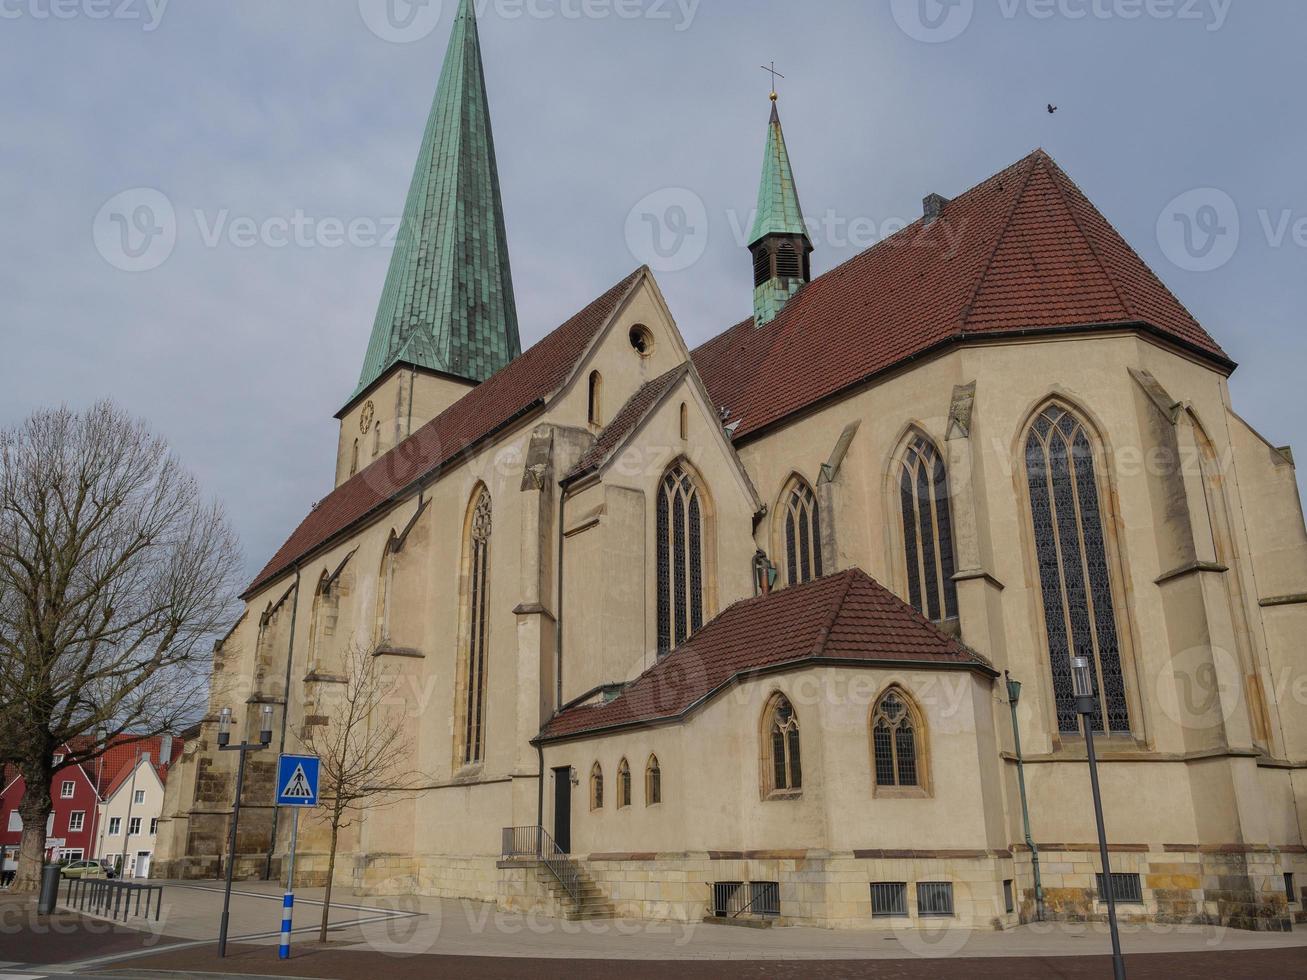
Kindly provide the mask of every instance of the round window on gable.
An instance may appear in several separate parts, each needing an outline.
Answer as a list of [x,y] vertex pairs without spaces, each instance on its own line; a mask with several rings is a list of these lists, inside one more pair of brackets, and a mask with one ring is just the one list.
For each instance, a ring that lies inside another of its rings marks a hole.
[[649,356],[652,352],[654,344],[654,339],[650,330],[643,325],[637,324],[631,328],[629,335],[630,343],[633,349],[643,357]]

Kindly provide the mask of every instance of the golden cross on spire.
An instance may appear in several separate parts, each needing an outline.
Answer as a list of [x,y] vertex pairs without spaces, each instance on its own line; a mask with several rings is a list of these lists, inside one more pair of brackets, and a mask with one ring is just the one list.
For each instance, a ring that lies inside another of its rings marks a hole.
[[776,90],[776,78],[784,79],[786,77],[775,70],[774,61],[768,66],[761,66],[762,70],[768,72],[772,77],[772,89],[770,97],[772,101],[776,101],[778,97]]

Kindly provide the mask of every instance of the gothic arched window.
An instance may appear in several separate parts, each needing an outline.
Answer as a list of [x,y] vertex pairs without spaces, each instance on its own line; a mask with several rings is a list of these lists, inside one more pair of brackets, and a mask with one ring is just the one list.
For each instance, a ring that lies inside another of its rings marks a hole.
[[632,790],[631,773],[629,764],[624,757],[619,763],[617,793],[617,807],[620,809],[631,805]]
[[657,622],[659,655],[666,654],[702,626],[704,617],[704,538],[705,510],[702,496],[693,478],[685,467],[678,464],[668,471],[658,491],[657,510]]
[[1094,449],[1084,423],[1062,405],[1052,404],[1040,413],[1030,427],[1025,444],[1025,460],[1058,727],[1061,732],[1073,734],[1079,730],[1070,663],[1072,656],[1088,657],[1097,674],[1096,695],[1098,707],[1091,719],[1096,731],[1106,730],[1113,733],[1129,734],[1130,727],[1111,574],[1096,472]]
[[909,699],[898,688],[890,688],[879,700],[872,714],[871,724],[875,783],[876,787],[916,787],[923,785],[918,746],[921,726]]
[[485,716],[489,590],[488,583],[489,545],[492,526],[491,497],[483,486],[474,495],[469,511],[464,548],[464,563],[465,573],[462,621],[465,625],[465,649],[462,667],[462,687],[459,709],[462,716],[461,741],[461,761],[463,765],[478,764],[483,758],[485,738]]
[[771,699],[764,714],[763,732],[764,736],[763,754],[764,760],[764,796],[775,794],[794,795],[801,791],[802,779],[799,727],[797,717],[790,702],[784,695],[777,693]]
[[656,755],[651,755],[647,763],[645,775],[645,794],[646,806],[661,804],[661,768]]
[[376,620],[374,631],[374,644],[381,647],[390,640],[394,584],[397,562],[397,536],[392,532],[385,546],[379,572],[377,589]]
[[782,496],[780,517],[783,522],[783,541],[788,585],[803,584],[823,575],[823,559],[821,546],[818,502],[809,484],[797,475],[792,480]]
[[597,761],[593,764],[590,776],[590,810],[602,809],[604,800],[603,795],[604,791],[602,770],[600,765]]
[[943,459],[932,442],[915,431],[910,435],[900,459],[899,486],[908,595],[911,605],[928,618],[937,622],[957,617],[957,594],[954,580],[955,564],[946,471]]

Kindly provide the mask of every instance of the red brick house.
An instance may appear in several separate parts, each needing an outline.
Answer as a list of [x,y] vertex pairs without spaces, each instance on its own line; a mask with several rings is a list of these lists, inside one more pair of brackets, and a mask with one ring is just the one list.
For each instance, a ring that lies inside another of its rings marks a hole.
[[[52,779],[50,792],[54,807],[46,827],[47,860],[91,858],[100,797],[97,788],[95,762],[85,766],[75,763],[58,769]],[[23,828],[18,808],[25,791],[25,782],[14,767],[6,767],[3,776],[4,785],[0,792],[0,846],[3,850],[5,870],[12,870],[12,862],[16,859]],[[65,744],[56,753],[56,760],[59,764],[70,754],[69,747]]]

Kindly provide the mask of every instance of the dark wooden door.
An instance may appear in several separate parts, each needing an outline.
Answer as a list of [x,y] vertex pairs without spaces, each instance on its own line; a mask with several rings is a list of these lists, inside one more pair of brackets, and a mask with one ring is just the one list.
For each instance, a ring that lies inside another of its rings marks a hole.
[[571,796],[572,788],[570,776],[571,772],[570,767],[563,767],[554,770],[554,824],[553,835],[556,845],[565,853],[570,853],[571,848],[570,833],[571,807]]

